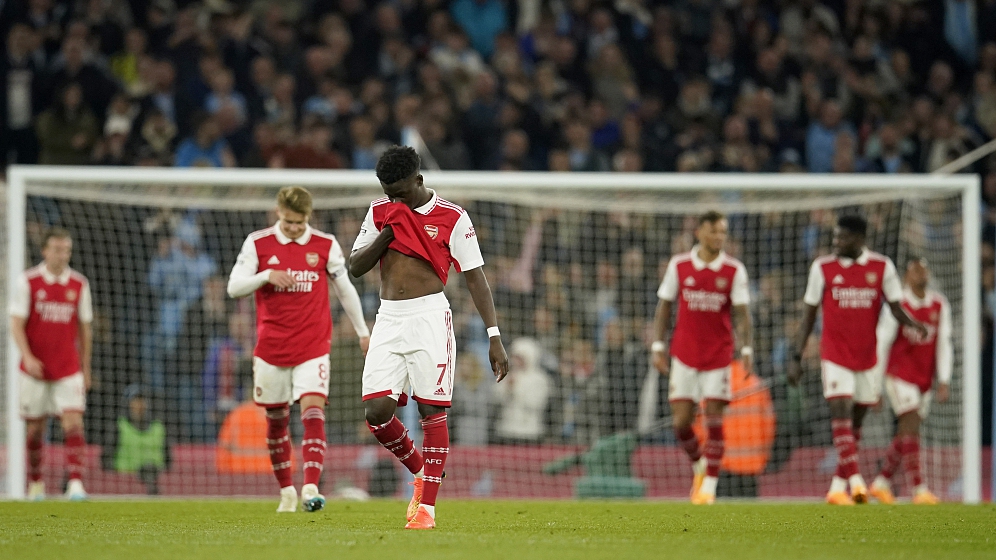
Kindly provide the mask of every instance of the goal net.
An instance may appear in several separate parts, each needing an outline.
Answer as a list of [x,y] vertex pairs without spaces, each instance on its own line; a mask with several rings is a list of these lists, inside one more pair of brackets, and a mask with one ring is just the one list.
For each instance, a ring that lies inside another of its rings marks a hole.
[[[945,500],[979,501],[979,411],[975,396],[979,386],[978,182],[976,178],[917,176],[518,174],[426,173],[426,185],[469,210],[479,237],[512,370],[506,382],[495,385],[487,361],[487,337],[460,275],[452,275],[446,293],[452,307],[458,348],[445,497],[514,498],[687,497],[692,477],[690,463],[673,438],[666,383],[653,371],[648,354],[657,289],[670,256],[691,249],[697,214],[714,208],[729,216],[728,252],[743,261],[750,276],[756,375],[734,374],[734,400],[726,414],[726,450],[718,496],[816,500],[824,496],[835,466],[828,407],[821,394],[817,328],[804,359],[806,374],[799,388],[788,387],[785,376],[810,262],[829,251],[833,223],[841,212],[859,211],[869,219],[868,247],[891,257],[902,271],[911,255],[926,257],[933,271],[932,286],[947,295],[953,307],[955,364],[950,400],[935,404],[923,428],[922,462],[925,481]],[[316,197],[312,226],[335,235],[348,254],[370,201],[382,194],[372,172],[340,172],[13,167],[9,175],[6,230],[8,282],[40,259],[40,235],[50,226],[66,227],[74,237],[73,267],[91,279],[94,307],[93,387],[88,395],[84,483],[91,495],[156,493],[166,496],[276,496],[261,414],[251,403],[251,358],[255,332],[252,299],[230,300],[224,291],[228,275],[245,236],[274,223],[274,196],[282,185],[305,185]],[[407,472],[367,433],[360,396],[363,359],[353,328],[333,297],[332,383],[327,412],[328,450],[321,489],[328,497],[403,496]],[[24,496],[25,464],[23,425],[17,413],[17,349],[8,344],[1,433],[7,465],[3,478],[8,497]],[[860,469],[868,480],[877,473],[894,432],[895,417],[886,404],[868,415],[860,440]],[[120,460],[121,432],[161,423],[165,450],[142,469]],[[51,421],[45,449],[44,478],[51,494],[65,483],[60,429]],[[379,303],[377,270],[354,281],[371,325]],[[419,442],[417,411],[409,405],[397,412]],[[300,485],[300,421],[293,415],[294,467]],[[900,472],[893,487],[902,495],[910,492]]]

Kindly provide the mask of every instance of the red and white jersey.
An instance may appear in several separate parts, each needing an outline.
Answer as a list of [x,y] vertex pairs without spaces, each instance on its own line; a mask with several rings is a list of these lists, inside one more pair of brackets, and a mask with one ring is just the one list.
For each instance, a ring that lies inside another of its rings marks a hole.
[[687,365],[702,372],[727,367],[732,361],[734,346],[731,312],[732,306],[749,305],[748,277],[744,264],[722,252],[717,258],[706,264],[698,255],[699,246],[694,246],[690,252],[676,255],[670,260],[663,280],[657,292],[659,299],[672,302],[678,299],[678,309],[670,347],[671,355]]
[[811,267],[804,302],[812,306],[823,305],[823,322],[821,342],[821,358],[852,371],[863,371],[871,369],[876,363],[876,329],[884,296],[886,301],[897,302],[902,298],[902,288],[895,266],[889,258],[864,248],[857,259],[830,255],[816,259]]
[[43,378],[47,381],[55,381],[82,371],[78,347],[79,323],[90,323],[93,319],[92,301],[88,279],[68,267],[57,277],[43,263],[28,270],[18,278],[10,302],[10,316],[26,319],[25,330],[31,353],[44,364]]
[[[334,236],[308,227],[302,236],[293,240],[284,235],[278,225],[250,234],[243,246],[231,274],[232,278],[258,278],[254,286],[257,318],[257,342],[254,354],[269,364],[280,367],[292,367],[330,353],[332,326],[328,279],[346,275],[345,261],[341,248]],[[297,282],[290,289],[279,288],[267,282],[270,270],[284,270]]]
[[[440,197],[430,189],[432,197],[426,204],[414,209],[414,215],[433,242],[433,249],[437,251],[438,260],[448,262],[460,273],[483,266],[484,262],[476,235],[475,229],[467,212],[459,206]],[[386,196],[372,202],[352,248],[353,253],[372,243],[378,236],[384,223],[384,215],[390,200]],[[441,278],[445,284],[446,280],[445,276]]]
[[918,386],[923,393],[931,388],[935,375],[942,384],[950,383],[953,366],[952,325],[950,304],[942,294],[928,289],[923,299],[919,298],[908,288],[903,291],[902,305],[911,316],[927,327],[927,334],[924,338],[913,327],[901,326],[888,310],[882,311],[877,330],[879,367],[884,368],[886,374]]

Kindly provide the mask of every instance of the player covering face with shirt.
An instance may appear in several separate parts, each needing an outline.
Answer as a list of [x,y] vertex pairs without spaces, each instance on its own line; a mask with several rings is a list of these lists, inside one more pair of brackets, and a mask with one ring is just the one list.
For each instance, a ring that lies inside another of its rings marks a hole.
[[[413,498],[407,511],[408,529],[432,529],[435,525],[435,503],[449,446],[446,410],[451,402],[456,354],[452,317],[443,289],[451,266],[464,275],[467,287],[488,331],[490,364],[498,382],[506,376],[509,362],[499,334],[494,305],[474,227],[465,211],[424,186],[418,154],[411,148],[395,146],[383,153],[375,169],[386,197],[373,201],[352,249],[349,272],[360,277],[379,263],[381,270],[381,301],[363,371],[363,396],[367,423],[373,435],[415,475]],[[396,407],[406,403],[409,391],[418,404],[424,435],[422,451],[415,449],[405,427],[395,415]]]

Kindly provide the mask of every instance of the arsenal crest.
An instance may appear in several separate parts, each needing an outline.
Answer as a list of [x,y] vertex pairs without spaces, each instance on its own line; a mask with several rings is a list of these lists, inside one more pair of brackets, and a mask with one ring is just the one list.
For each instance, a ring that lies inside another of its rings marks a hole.
[[436,239],[438,234],[438,230],[437,226],[433,225],[424,225],[424,229],[431,239]]
[[715,282],[715,285],[718,290],[723,290],[727,287],[728,283],[727,279],[722,277],[718,277]]
[[866,272],[866,280],[869,285],[873,285],[877,282],[878,278],[876,273],[872,272],[868,272],[867,274]]
[[931,312],[931,313],[929,318],[932,323],[936,323],[938,320],[938,313],[935,311]]
[[76,300],[77,298],[77,292],[74,290],[67,290],[65,293],[65,297],[67,301],[72,302]]
[[306,261],[309,266],[314,267],[318,265],[319,261],[319,254],[312,252],[306,253]]

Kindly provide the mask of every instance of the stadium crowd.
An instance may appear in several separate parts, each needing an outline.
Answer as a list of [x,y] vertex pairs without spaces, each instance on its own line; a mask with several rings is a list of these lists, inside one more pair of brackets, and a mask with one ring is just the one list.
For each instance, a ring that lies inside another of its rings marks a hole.
[[[410,0],[382,1],[0,0],[0,155],[5,163],[372,169],[381,151],[396,142],[417,146],[428,168],[488,170],[929,173],[996,136],[996,1],[838,0],[612,0]],[[532,337],[513,349],[527,390],[504,396],[510,407],[481,419],[457,408],[456,438],[524,441],[580,439],[592,371],[645,372],[647,358],[634,321],[651,317],[659,262],[683,241],[659,243],[648,232],[688,241],[686,224],[659,226],[613,222],[612,216],[598,215],[579,225],[551,215],[528,219],[503,238],[501,223],[485,223],[495,244],[534,248],[533,277],[518,275],[522,254],[494,249],[500,307],[536,311],[512,317],[512,331]],[[202,247],[203,239],[217,239],[204,216],[140,216],[149,247],[140,263],[159,323],[129,337],[142,351],[145,376],[185,371],[155,352],[197,338],[190,329],[214,328],[193,355],[226,355],[225,368],[246,369],[246,343],[240,336],[249,312],[219,301],[217,275],[233,261],[232,247]],[[781,289],[781,274],[797,275],[813,256],[809,243],[826,234],[826,219],[807,217],[791,224],[740,224],[757,235],[775,226],[798,230],[803,247],[778,263],[764,263],[762,253],[744,259],[759,272],[759,293],[783,306],[798,295]],[[992,310],[996,305],[996,162],[989,157],[967,169],[984,175],[984,287],[987,299],[986,371],[992,371]],[[572,259],[571,247],[556,245],[584,227],[601,232],[587,263]],[[472,393],[487,372],[469,362],[461,371],[471,412],[478,397],[486,408],[493,396]],[[634,411],[637,389],[627,380],[609,406]],[[555,371],[562,407],[527,401],[555,391],[540,370]],[[338,218],[335,232],[347,247],[359,224],[356,216]],[[527,417],[541,408],[553,417],[514,427],[504,416]],[[566,317],[582,317],[577,337],[562,341]],[[611,430],[633,427],[633,412],[620,412]],[[209,424],[206,411],[184,410],[183,417]],[[224,227],[261,227],[260,218]],[[229,378],[224,399],[239,400]],[[789,331],[791,324],[769,324],[771,332]],[[598,281],[592,284],[581,267],[591,266]],[[212,438],[187,431],[183,439]],[[602,313],[610,300],[615,314]]]

